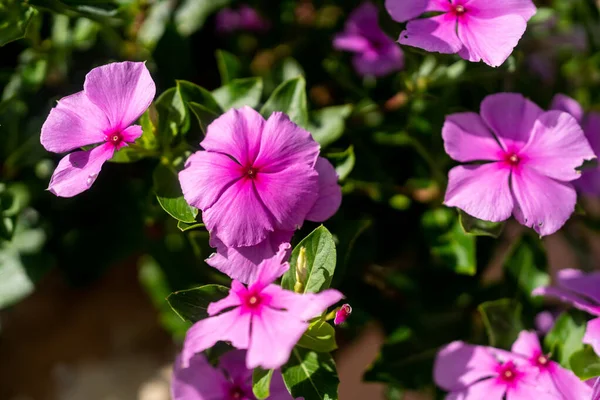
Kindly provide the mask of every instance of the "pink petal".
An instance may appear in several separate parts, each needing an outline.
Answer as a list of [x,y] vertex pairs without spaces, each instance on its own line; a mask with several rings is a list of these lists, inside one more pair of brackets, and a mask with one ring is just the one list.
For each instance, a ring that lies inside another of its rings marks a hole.
[[554,385],[560,397],[561,400],[570,400],[591,399],[592,393],[592,389],[582,381],[571,371],[564,369],[557,363],[552,362],[552,366],[548,370]]
[[233,382],[251,382],[252,376],[252,370],[247,369],[245,365],[246,351],[242,350],[232,350],[220,356],[218,365],[220,369],[224,370]]
[[460,391],[450,393],[445,400],[502,400],[506,391],[506,385],[499,383],[494,379],[488,379],[477,382],[470,386],[465,388]]
[[255,283],[250,287],[253,289],[258,289],[262,290],[284,274],[289,269],[289,265],[286,261],[289,257],[291,250],[291,245],[288,243],[281,243],[276,255],[270,259],[264,260],[258,265],[259,272]]
[[174,400],[222,400],[227,395],[226,390],[228,386],[228,382],[222,373],[217,369],[212,367],[203,354],[196,354],[189,362],[188,368],[183,368],[180,356],[175,360],[171,384],[171,395]]
[[206,210],[214,205],[228,188],[234,183],[242,178],[243,174],[239,165],[225,154],[203,151],[198,151],[190,156],[186,162],[185,167],[179,174],[179,179],[185,199],[190,204],[202,210]]
[[471,112],[452,114],[447,116],[442,131],[443,140],[446,153],[456,161],[465,162],[484,160],[497,161],[502,160],[502,148],[483,120],[478,114]]
[[600,113],[596,112],[589,112],[584,119],[582,126],[585,134],[592,148],[596,154],[600,154]]
[[258,266],[263,260],[267,260],[275,257],[280,246],[285,243],[289,243],[293,234],[291,231],[275,231],[268,234],[266,239],[254,246],[240,247],[226,247],[219,238],[213,235],[211,238],[211,246],[216,247],[217,253],[210,256],[205,262],[211,266],[226,274],[231,278],[247,284],[253,284],[257,279],[259,270]]
[[600,316],[600,306],[593,303],[580,296],[562,288],[550,287],[541,287],[536,289],[531,293],[535,296],[539,296],[554,297],[568,303],[572,304],[574,307],[587,312],[593,315]]
[[436,384],[445,390],[450,391],[456,391],[465,389],[482,379],[498,375],[496,370],[499,363],[489,351],[486,347],[470,345],[460,341],[455,341],[443,347],[437,354],[434,364],[434,380]]
[[255,159],[258,153],[260,144],[260,137],[264,129],[265,121],[261,115],[250,107],[246,106],[240,109],[231,109],[212,122],[208,127],[206,136],[200,144],[206,150],[231,156],[239,163],[244,166],[249,166]]
[[182,363],[183,367],[187,367],[191,359],[195,354],[203,351],[213,346],[219,341],[229,341],[233,347],[240,349],[247,349],[249,344],[251,313],[241,313],[241,308],[237,308],[233,310],[214,317],[210,317],[196,322],[187,332],[182,351]]
[[450,11],[450,3],[445,0],[413,0],[409,1],[403,0],[385,0],[385,6],[388,12],[393,19],[398,22],[404,22],[415,18],[426,12],[435,11]]
[[310,133],[291,122],[288,116],[280,112],[274,112],[269,118],[266,123],[260,139],[260,150],[255,162],[254,166],[262,172],[269,173],[278,172],[286,168],[297,166],[303,166],[314,167],[319,153],[319,145],[312,137]]
[[563,269],[558,272],[557,278],[559,286],[592,300],[597,304],[600,305],[600,272],[596,271],[587,274],[580,270],[576,269]]
[[482,61],[493,67],[501,66],[510,55],[525,32],[527,25],[526,21],[521,17],[517,15],[508,15],[491,18],[479,18],[468,13],[459,19],[458,26],[458,36],[464,45],[459,54],[464,59],[474,62]]
[[110,130],[110,125],[108,120],[100,108],[92,103],[82,91],[72,95],[65,97],[58,101],[56,107],[52,109],[41,130],[41,143],[46,150],[57,153],[62,153],[88,145],[105,142],[105,136],[104,132]]
[[230,185],[221,195],[218,201],[209,208],[203,211],[203,219],[207,228],[212,235],[216,235],[225,245],[234,247],[255,245],[266,239],[268,233],[274,231],[274,223],[272,214],[265,206],[259,197],[251,179],[243,178]]
[[319,157],[315,166],[318,176],[319,193],[317,200],[305,218],[307,220],[317,222],[322,222],[328,219],[334,215],[340,207],[342,199],[342,193],[340,185],[338,183],[338,176],[332,164],[326,158]]
[[286,310],[296,317],[302,320],[307,321],[322,314],[329,307],[344,298],[343,294],[334,289],[328,289],[318,293],[309,293],[301,294],[286,290],[276,285],[270,285],[263,290],[263,293],[267,294],[271,297],[271,301],[269,307]]
[[138,138],[142,136],[143,132],[143,130],[141,126],[137,125],[131,125],[121,132],[122,138],[123,136],[123,141],[129,143],[134,143]]
[[264,369],[275,369],[280,367],[288,361],[293,348],[308,327],[308,323],[302,321],[292,314],[287,312],[274,310],[268,307],[264,307],[259,315],[254,316],[252,323],[252,332],[246,362],[247,368],[252,369],[260,366]]
[[271,383],[269,400],[293,400],[293,398],[287,389],[284,382],[283,377],[280,370],[275,370],[271,379]]
[[280,171],[271,173],[258,173],[254,180],[255,190],[262,204],[272,217],[273,227],[278,230],[293,231],[301,227],[307,215],[317,200],[319,193],[319,177],[316,170],[307,165],[297,164]]
[[233,280],[231,285],[231,289],[228,296],[216,302],[210,303],[207,309],[207,312],[211,317],[229,308],[240,306],[242,302],[240,298],[239,293],[245,293],[246,289],[239,281]]
[[340,33],[334,38],[333,45],[335,49],[353,52],[361,52],[365,51],[369,49],[370,45],[369,41],[365,37],[358,35],[360,34]]
[[504,149],[511,151],[519,150],[529,141],[530,135],[536,121],[544,112],[540,107],[528,99],[517,93],[497,93],[486,97],[481,104],[481,115],[486,123],[496,135]]
[[67,155],[61,159],[51,178],[48,190],[57,196],[62,197],[72,197],[89,189],[96,179],[104,163],[112,157],[114,153],[114,147],[111,143],[106,143],[87,151],[78,151]]
[[508,387],[506,393],[506,400],[564,400],[560,396],[552,391],[549,391],[548,388],[544,388],[536,383],[530,384],[531,383],[517,382],[519,383],[509,386]]
[[122,62],[114,63],[95,68],[88,73],[84,85],[84,91],[91,101],[102,110],[110,122],[112,128],[119,129],[124,129],[134,122],[147,110],[155,96],[156,87],[144,62]]
[[517,339],[513,344],[511,350],[514,353],[522,355],[528,358],[539,356],[542,352],[541,346],[537,335],[535,332],[525,331],[521,331]]
[[593,196],[600,196],[600,167],[595,168],[590,170],[586,170],[582,171],[582,175],[580,179],[574,181],[574,184],[582,193]]
[[584,115],[584,111],[580,104],[574,99],[568,96],[562,94],[558,94],[553,97],[550,107],[550,110],[556,110],[565,112],[571,115],[580,123],[583,121]]
[[525,167],[521,169],[513,171],[512,178],[512,190],[515,202],[514,216],[520,223],[533,229],[542,236],[553,234],[563,226],[575,210],[576,193],[572,185],[546,177],[531,169]]
[[479,165],[468,165],[455,167],[449,173],[448,187],[445,196],[444,204],[450,207],[456,207],[475,217],[483,220],[497,222],[506,220],[510,217],[514,206],[509,184],[510,169],[498,162]]
[[[590,111],[584,119],[583,126],[584,133],[596,155],[600,155],[600,113]],[[591,195],[600,196],[600,166],[593,169],[584,170],[580,179],[575,182],[575,185],[583,192]]]
[[413,20],[407,24],[406,30],[402,31],[399,38],[399,43],[405,45],[416,47],[432,52],[437,52],[447,54],[451,54],[459,52],[463,45],[456,33],[457,19],[451,12],[430,18]]
[[596,353],[596,354],[600,355],[600,318],[596,318],[588,321],[585,334],[582,341],[587,344],[591,345]]
[[540,116],[534,125],[529,141],[521,151],[521,155],[527,158],[522,163],[541,174],[562,181],[569,181],[577,179],[582,175],[575,169],[582,165],[584,161],[594,159],[595,155],[576,120],[570,114],[560,111],[549,111]]
[[493,18],[505,15],[518,15],[526,21],[528,21],[537,11],[535,6],[531,0],[496,0],[492,1],[486,0],[470,0],[468,3],[467,11],[481,18]]
[[390,39],[390,43],[386,45],[382,44],[382,48],[378,52],[370,51],[360,54],[355,55],[353,59],[353,65],[358,74],[364,76],[371,75],[377,77],[381,77],[402,69],[404,65],[404,56],[398,45]]

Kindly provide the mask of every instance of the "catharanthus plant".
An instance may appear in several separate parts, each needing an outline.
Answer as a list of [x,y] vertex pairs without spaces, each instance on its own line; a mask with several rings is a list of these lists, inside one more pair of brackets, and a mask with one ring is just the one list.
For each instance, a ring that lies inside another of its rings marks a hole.
[[42,128],[41,135],[41,143],[49,152],[62,153],[86,146],[98,145],[88,150],[73,152],[64,157],[59,163],[50,181],[48,190],[60,197],[72,197],[88,189],[95,181],[104,163],[112,157],[116,151],[133,142],[142,135],[142,128],[138,125],[132,125],[150,105],[155,95],[155,85],[144,63],[138,62],[124,62],[109,64],[92,70],[85,76],[84,91],[62,98],[51,111]]
[[559,111],[544,111],[531,101],[516,93],[500,93],[484,98],[480,114],[468,112],[454,114],[447,116],[442,132],[446,152],[456,161],[472,163],[453,168],[449,173],[449,180],[444,202],[447,206],[456,207],[479,219],[496,222],[506,220],[512,215],[522,224],[532,228],[542,236],[549,235],[561,228],[575,210],[576,192],[571,182],[580,177],[579,167],[587,160],[595,159],[595,155],[576,119],[567,113]]
[[[496,67],[502,64],[510,55],[523,35],[527,27],[527,22],[536,12],[536,8],[531,0],[500,0],[496,1],[484,0],[385,0],[386,7],[393,19],[399,22],[409,21],[404,31],[400,34],[399,43],[420,48],[429,51],[450,54],[458,53],[464,59],[475,62],[482,61],[491,66]],[[436,13],[433,17],[417,19],[422,14],[431,12]]]

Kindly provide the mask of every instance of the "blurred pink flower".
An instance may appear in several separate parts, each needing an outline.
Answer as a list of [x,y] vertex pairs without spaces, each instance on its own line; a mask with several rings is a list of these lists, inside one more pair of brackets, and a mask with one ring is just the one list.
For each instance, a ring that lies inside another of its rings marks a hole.
[[335,169],[327,160],[319,157],[319,146],[308,132],[291,122],[284,113],[274,112],[267,121],[250,107],[239,109],[232,109],[217,119],[208,127],[206,137],[200,144],[206,151],[195,152],[187,161],[185,169],[179,173],[179,177],[185,199],[190,204],[202,210],[204,222],[211,235],[211,245],[217,247],[218,255],[208,258],[207,262],[233,278],[246,283],[252,283],[257,274],[256,265],[265,258],[273,257],[280,245],[290,240],[292,233],[301,226],[305,220],[320,222],[330,218],[339,208],[342,196]]
[[114,156],[114,152],[133,142],[142,135],[142,128],[138,125],[132,125],[145,111],[150,106],[156,91],[155,85],[144,63],[140,62],[123,62],[110,64],[92,69],[85,77],[84,90],[59,100],[57,106],[52,109],[41,130],[41,142],[46,150],[57,153],[62,153],[86,146],[98,144],[98,146],[86,151],[76,151],[65,156],[59,163],[50,181],[48,190],[59,197],[72,197],[90,188],[96,179],[104,163]]
[[[427,51],[451,54],[457,53],[464,59],[475,62],[482,61],[491,66],[496,67],[500,65],[508,58],[526,30],[527,22],[536,12],[536,8],[531,0],[411,0],[386,0],[386,8],[393,19],[399,22],[409,21],[404,31],[400,34],[399,43],[420,48]],[[426,12],[442,13],[430,18],[415,19]]]
[[265,369],[279,368],[287,361],[293,348],[308,327],[308,321],[322,313],[330,306],[344,297],[338,290],[329,289],[317,294],[298,294],[271,283],[288,270],[290,264],[282,262],[286,252],[280,251],[277,257],[264,261],[259,265],[260,271],[256,283],[246,287],[234,279],[228,297],[210,304],[208,308],[209,317],[194,324],[187,333],[182,352],[182,364],[184,368],[188,366],[194,354],[210,348],[218,341],[229,341],[234,348],[247,349],[246,366],[250,369],[260,366]]
[[457,207],[479,219],[496,222],[508,219],[512,214],[522,224],[532,228],[542,236],[549,235],[560,229],[575,210],[576,192],[570,182],[579,178],[581,174],[575,169],[595,156],[577,121],[567,113],[559,111],[544,111],[531,101],[516,93],[500,93],[486,97],[482,102],[480,115],[472,112],[458,113],[447,116],[442,132],[446,152],[456,161],[474,163],[455,167],[449,172],[449,181],[444,203],[451,207]]
[[334,325],[339,325],[345,322],[352,312],[352,307],[348,304],[344,304],[336,313],[334,320]]
[[533,292],[534,295],[555,297],[566,302],[570,303],[575,307],[589,313],[597,318],[590,320],[587,324],[586,332],[583,341],[593,347],[595,352],[600,356],[600,272],[595,272],[586,274],[579,270],[573,269],[564,269],[558,273],[556,286],[536,288]]
[[247,5],[241,5],[238,9],[226,8],[222,9],[216,16],[216,28],[219,32],[226,33],[232,33],[238,31],[263,32],[268,30],[270,26],[269,22],[259,15],[256,10]]
[[543,335],[547,334],[551,330],[554,325],[556,317],[552,312],[548,311],[543,311],[536,315],[534,323],[537,333]]
[[[252,390],[252,370],[246,368],[245,363],[246,351],[234,350],[226,353],[220,357],[218,367],[213,367],[208,361],[204,355],[200,353],[193,356],[187,368],[182,368],[180,356],[175,360],[171,385],[171,392],[173,400],[255,400]],[[286,388],[280,370],[275,370],[271,380],[269,400],[289,400],[293,399]]]
[[383,76],[402,69],[404,64],[404,56],[399,46],[380,29],[378,22],[378,10],[376,6],[368,2],[363,4],[351,13],[346,23],[345,31],[335,37],[333,44],[336,49],[356,53],[353,59],[354,68],[361,75]]

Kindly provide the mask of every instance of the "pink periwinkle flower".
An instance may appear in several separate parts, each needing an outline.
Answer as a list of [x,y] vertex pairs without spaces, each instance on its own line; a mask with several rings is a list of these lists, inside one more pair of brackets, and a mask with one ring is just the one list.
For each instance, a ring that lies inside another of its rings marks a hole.
[[[482,61],[491,66],[496,67],[502,64],[509,57],[526,30],[527,22],[536,12],[536,8],[531,0],[390,0],[386,0],[386,8],[393,19],[399,22],[409,21],[404,31],[400,33],[399,43],[420,48],[428,51],[449,54],[458,53],[462,58],[474,62]],[[426,12],[435,12],[440,14],[429,18],[415,19]]]
[[368,2],[363,4],[352,12],[346,23],[344,32],[337,35],[333,42],[335,49],[349,51],[355,53],[353,60],[355,70],[361,75],[383,76],[402,69],[404,65],[404,55],[396,42],[385,34],[378,25],[378,10],[376,6]]
[[587,312],[596,317],[588,322],[583,340],[583,342],[592,346],[597,354],[600,355],[600,272],[595,272],[586,274],[579,270],[573,269],[565,269],[558,272],[556,286],[538,288],[533,291],[533,295],[554,297],[569,303],[579,309]]
[[576,191],[570,182],[579,178],[581,173],[575,169],[595,156],[576,119],[567,113],[559,111],[544,111],[531,101],[516,93],[499,93],[487,97],[482,101],[480,114],[468,112],[454,114],[447,116],[442,132],[446,152],[456,161],[473,163],[454,167],[449,174],[449,181],[444,203],[448,206],[459,208],[479,219],[496,222],[504,221],[512,215],[522,224],[532,228],[542,236],[549,235],[561,228],[574,211],[576,202]]
[[225,299],[209,304],[208,311],[209,317],[194,324],[187,333],[182,353],[182,364],[184,368],[189,366],[190,361],[195,354],[211,347],[218,341],[228,341],[234,348],[247,349],[246,364],[247,368],[252,369],[259,366],[265,369],[273,369],[281,367],[287,361],[294,346],[309,326],[309,320],[323,313],[327,308],[344,297],[338,290],[328,289],[317,294],[298,294],[271,283],[288,270],[290,264],[282,262],[286,252],[280,251],[276,257],[266,260],[259,265],[260,272],[256,282],[247,287],[234,279],[229,294]]
[[138,125],[132,125],[150,105],[155,95],[155,85],[144,63],[140,62],[123,62],[110,64],[92,69],[85,77],[84,90],[61,99],[51,111],[41,130],[41,142],[46,150],[57,153],[62,153],[90,145],[99,145],[89,150],[73,152],[62,158],[51,178],[48,190],[60,197],[72,197],[90,188],[97,177],[104,163],[112,157],[116,151],[133,142],[142,135],[142,128]]
[[542,311],[536,315],[534,322],[537,334],[544,335],[551,331],[555,323],[556,317],[552,312],[548,311]]
[[305,220],[320,222],[330,218],[339,208],[342,196],[335,169],[326,159],[319,157],[319,146],[308,132],[291,122],[287,116],[280,112],[273,113],[267,121],[252,108],[231,109],[209,125],[205,139],[200,144],[206,150],[197,152],[190,157],[179,177],[185,199],[190,204],[202,210],[203,220],[211,235],[211,245],[217,248],[217,254],[206,260],[209,264],[241,282],[250,283],[255,280],[258,272],[256,265],[264,259],[273,257],[282,244],[289,242],[294,231],[302,225]]
[[[583,129],[585,135],[596,155],[600,154],[600,113],[596,112],[591,112],[585,113],[582,107],[576,100],[564,95],[560,94],[554,97],[551,105],[551,109],[559,110],[570,113],[579,122]],[[575,185],[581,192],[589,195],[600,196],[600,165],[592,169],[587,169],[582,171],[582,177],[575,182]]]
[[255,9],[247,5],[241,5],[238,9],[226,8],[222,9],[216,16],[216,28],[219,32],[226,33],[232,33],[238,31],[261,32],[267,31],[270,26],[269,22],[262,17]]
[[[252,370],[246,368],[245,363],[246,352],[241,350],[232,350],[221,356],[217,367],[213,367],[208,361],[204,355],[200,353],[193,356],[187,368],[183,368],[180,357],[175,361],[171,386],[171,392],[173,400],[255,400],[252,390]],[[280,370],[275,370],[271,380],[269,400],[293,400],[285,385]]]
[[348,304],[343,304],[337,311],[335,315],[334,322],[335,325],[339,325],[345,322],[352,312],[352,307]]

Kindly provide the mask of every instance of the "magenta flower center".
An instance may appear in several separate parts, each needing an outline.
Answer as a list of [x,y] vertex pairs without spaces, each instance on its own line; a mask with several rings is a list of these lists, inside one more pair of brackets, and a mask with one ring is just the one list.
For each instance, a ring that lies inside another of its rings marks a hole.
[[245,398],[245,394],[244,390],[239,386],[235,385],[231,387],[229,394],[231,400],[236,400]]
[[518,374],[518,372],[514,363],[510,361],[501,366],[499,373],[499,377],[503,382],[508,383],[512,382],[517,378]]
[[261,293],[251,292],[245,295],[243,299],[243,308],[244,308],[253,312],[258,310],[261,308],[263,301],[263,297],[259,294]]
[[108,135],[107,134],[106,140],[115,146],[116,146],[120,145],[123,140],[123,137],[121,133],[119,132],[114,132]]
[[253,179],[255,178],[258,172],[258,170],[257,169],[253,167],[249,167],[246,171],[246,174],[248,178]]
[[509,165],[514,166],[518,166],[521,160],[518,154],[514,153],[507,153],[505,156],[505,160]]
[[537,366],[540,367],[547,367],[550,361],[548,357],[549,356],[543,355],[545,354],[540,354],[536,359],[535,361]]
[[465,7],[462,5],[457,5],[454,7],[454,11],[457,15],[461,15],[465,13],[466,11]]

